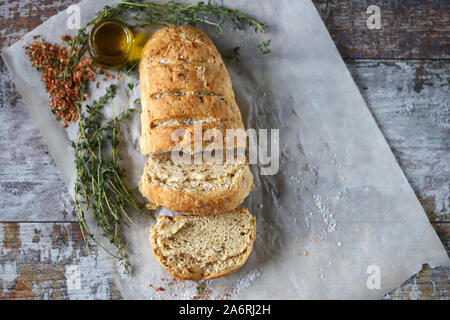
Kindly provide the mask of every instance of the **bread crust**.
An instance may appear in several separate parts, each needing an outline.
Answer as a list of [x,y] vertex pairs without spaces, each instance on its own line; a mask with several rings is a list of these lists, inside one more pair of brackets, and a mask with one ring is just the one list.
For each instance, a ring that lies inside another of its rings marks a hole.
[[[217,148],[214,144],[214,149],[225,149],[227,129],[231,129],[242,130],[242,134],[246,135],[243,124],[240,120],[224,120],[219,119],[204,123],[201,124],[201,135],[195,135],[195,125],[165,126],[161,126],[150,128],[144,133],[141,136],[140,145],[141,143],[141,151],[146,155],[150,154],[175,150],[179,150],[185,147],[191,148],[191,153],[195,152],[194,147],[195,142],[198,146],[202,146],[202,150],[209,149],[213,146],[214,138],[216,134],[222,136],[222,144]],[[235,148],[246,148],[246,139],[234,141],[233,146]],[[216,132],[209,132],[215,135],[208,140],[205,132],[212,129],[219,130]],[[200,132],[200,124],[197,130]]]
[[[158,249],[158,246],[154,238],[152,228],[150,228],[150,240],[153,248],[152,251],[154,255],[157,260],[169,273],[178,278],[184,280],[194,280],[213,279],[231,274],[239,269],[244,265],[248,258],[253,248],[255,237],[256,239],[256,218],[250,214],[247,208],[237,208],[233,211],[239,211],[243,214],[248,213],[252,218],[252,226],[251,243],[242,254],[240,261],[231,268],[224,270],[220,272],[202,273],[181,273],[177,270],[166,263],[165,262],[162,255]],[[170,216],[163,216],[157,217],[157,221],[164,219],[168,219],[172,221],[183,219],[189,219],[193,215],[179,215],[174,217]]]
[[177,26],[173,25],[162,28],[155,32],[149,40],[144,48],[144,53],[141,62],[146,65],[157,64],[161,63],[162,58],[168,63],[172,64],[184,60],[198,63],[215,62],[220,58],[220,54],[211,39],[205,34],[198,29],[192,26]]
[[254,186],[253,181],[253,176],[248,166],[245,166],[243,171],[234,177],[232,182],[228,188],[201,194],[184,190],[168,188],[154,181],[144,172],[139,186],[140,192],[152,202],[159,206],[163,206],[175,212],[206,216],[228,212],[240,205],[252,190]]
[[176,118],[189,118],[193,119],[200,118],[229,119],[242,121],[241,115],[238,106],[234,100],[227,99],[219,95],[209,96],[205,95],[203,96],[191,94],[187,94],[182,96],[172,95],[174,96],[166,96],[156,99],[149,100],[145,112],[142,116],[142,121],[143,127],[149,127],[156,120]]
[[209,63],[195,64],[183,61],[172,64],[167,64],[149,65],[141,64],[140,72],[143,72],[143,80],[146,84],[144,93],[148,95],[147,100],[155,96],[163,93],[180,91],[185,92],[204,92],[213,93],[217,95],[225,96],[228,98],[234,98],[231,89],[231,81],[225,66],[223,62],[217,63]]

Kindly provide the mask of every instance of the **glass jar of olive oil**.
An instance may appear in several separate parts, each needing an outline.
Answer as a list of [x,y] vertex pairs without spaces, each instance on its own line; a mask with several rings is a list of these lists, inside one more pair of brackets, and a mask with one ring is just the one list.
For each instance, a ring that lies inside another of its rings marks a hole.
[[125,23],[117,19],[112,18],[108,18],[100,21],[94,26],[90,33],[88,38],[89,52],[95,62],[105,68],[116,69],[126,64],[129,60],[134,48],[134,34],[132,29]]

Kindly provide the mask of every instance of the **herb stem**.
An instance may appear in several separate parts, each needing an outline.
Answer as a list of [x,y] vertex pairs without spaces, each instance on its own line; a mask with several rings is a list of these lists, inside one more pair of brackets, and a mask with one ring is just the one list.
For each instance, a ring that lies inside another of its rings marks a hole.
[[[123,168],[118,151],[119,141],[123,126],[129,115],[133,110],[129,108],[131,101],[127,103],[125,110],[105,121],[102,111],[103,107],[114,99],[117,87],[125,77],[122,76],[118,82],[109,86],[103,96],[91,106],[86,105],[86,113],[81,112],[81,106],[78,107],[79,119],[77,140],[71,143],[75,153],[75,161],[77,172],[75,186],[75,205],[83,238],[89,248],[88,240],[92,240],[107,252],[122,261],[128,273],[130,265],[126,253],[125,244],[121,237],[121,226],[125,223],[134,224],[126,210],[133,207],[143,213],[144,205],[138,203],[135,197],[135,192],[126,185],[123,180]],[[85,219],[85,210],[90,210],[98,225],[102,229],[103,234],[116,249],[116,254],[106,249],[90,231]],[[111,153],[107,156],[104,151],[111,147]],[[126,75],[134,69],[135,65],[125,72]]]

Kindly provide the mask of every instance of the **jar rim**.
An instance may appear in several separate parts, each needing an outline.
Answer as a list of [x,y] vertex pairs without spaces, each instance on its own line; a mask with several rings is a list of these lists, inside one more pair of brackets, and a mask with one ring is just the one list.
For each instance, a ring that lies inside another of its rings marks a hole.
[[[88,39],[89,53],[94,60],[100,64],[116,64],[125,63],[127,59],[133,48],[134,36],[134,32],[127,24],[120,20],[115,18],[105,18],[97,22],[91,30],[89,34]],[[125,32],[127,39],[127,48],[119,55],[107,55],[97,50],[94,44],[94,40],[96,33],[107,24],[115,24],[121,27],[121,29]]]

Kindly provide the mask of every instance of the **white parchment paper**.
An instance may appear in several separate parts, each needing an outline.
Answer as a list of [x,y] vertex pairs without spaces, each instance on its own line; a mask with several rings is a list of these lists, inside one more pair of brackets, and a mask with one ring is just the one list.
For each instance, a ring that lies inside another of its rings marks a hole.
[[[256,46],[260,39],[250,32],[233,32],[226,27],[224,36],[219,38],[207,29],[222,54],[236,46],[242,47],[240,61],[229,66],[237,101],[242,111],[247,128],[280,128],[281,152],[279,173],[272,176],[261,176],[259,166],[253,166],[255,189],[244,203],[257,218],[257,236],[254,249],[244,267],[233,274],[216,280],[203,281],[205,298],[298,299],[343,298],[376,299],[397,287],[428,263],[432,266],[449,265],[449,258],[372,117],[312,3],[308,1],[229,0],[224,5],[240,9],[269,24],[268,37],[272,39],[272,54],[264,56],[258,53]],[[33,41],[32,35],[39,35],[51,42],[59,42],[62,35],[76,33],[66,27],[67,12],[61,12],[25,36],[23,40],[4,50],[3,57],[21,94],[50,150],[72,195],[75,175],[72,151],[67,142],[76,135],[76,124],[64,129],[48,109],[49,98],[37,72],[33,69],[23,50],[24,43]],[[153,257],[147,231],[153,220],[135,216],[135,224],[124,231],[129,247],[133,273],[129,276],[123,275],[121,267],[105,254],[105,258],[124,298],[141,299],[191,299],[197,295],[198,282],[178,281],[166,273]],[[127,171],[129,182],[136,187],[146,159],[137,151],[140,133],[139,112],[127,124],[120,149]],[[80,3],[82,23],[89,21],[100,8],[117,1],[100,1],[86,0]],[[105,110],[108,116],[123,109],[129,97],[123,85],[114,103]],[[100,89],[92,88],[93,99],[100,97],[109,83],[100,81]],[[137,85],[132,100],[139,97],[138,77],[135,73],[128,79]],[[173,214],[163,208],[159,214]]]

